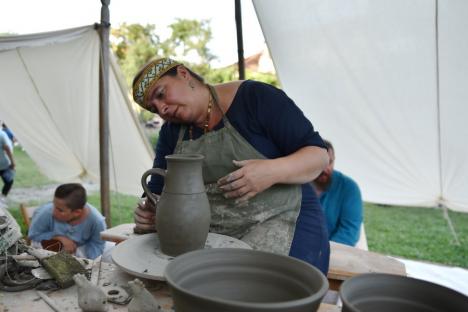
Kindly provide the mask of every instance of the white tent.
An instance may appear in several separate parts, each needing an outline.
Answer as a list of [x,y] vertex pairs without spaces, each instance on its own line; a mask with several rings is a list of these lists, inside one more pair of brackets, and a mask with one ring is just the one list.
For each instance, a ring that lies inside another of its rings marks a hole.
[[434,206],[442,205],[457,211],[468,212],[468,127],[464,124],[468,118],[468,35],[468,1],[460,0],[411,0],[296,0],[286,3],[280,0],[253,0],[258,17],[283,87],[302,109],[323,136],[331,140],[335,146],[337,157],[336,167],[357,180],[366,201],[400,205]]
[[[92,26],[31,35],[0,37],[0,119],[4,120],[15,133],[19,141],[44,174],[59,182],[84,181],[99,182],[99,72],[100,42],[98,33]],[[152,167],[153,152],[131,107],[126,88],[115,60],[111,56],[109,74],[109,102],[110,188],[123,193],[138,195],[142,192],[140,179],[143,172]]]

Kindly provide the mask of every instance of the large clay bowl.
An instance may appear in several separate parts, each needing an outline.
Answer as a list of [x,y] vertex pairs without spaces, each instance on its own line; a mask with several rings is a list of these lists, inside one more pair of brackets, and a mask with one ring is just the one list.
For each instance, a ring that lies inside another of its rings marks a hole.
[[402,276],[386,274],[369,273],[356,276],[345,281],[341,286],[339,291],[343,304],[342,312],[411,312],[464,312],[468,311],[468,297],[451,289],[436,284],[421,280]]
[[290,312],[313,312],[317,310],[323,297],[328,289],[328,282],[326,278],[320,271],[309,264],[295,258],[259,251],[243,249],[221,248],[193,251],[177,257],[166,267],[165,276],[171,288],[176,312],[271,312],[275,311]]

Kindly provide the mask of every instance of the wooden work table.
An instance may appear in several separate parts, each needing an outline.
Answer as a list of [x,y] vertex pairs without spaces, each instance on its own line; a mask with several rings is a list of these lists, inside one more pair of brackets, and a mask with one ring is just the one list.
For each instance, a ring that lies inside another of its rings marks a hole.
[[[404,264],[392,258],[379,254],[331,242],[331,248],[330,267],[328,275],[331,290],[338,290],[340,284],[346,279],[359,274],[371,272],[378,272],[402,275],[406,275]],[[57,311],[77,312],[82,310],[78,307],[76,285],[66,289],[56,291],[39,293],[34,290],[30,290],[12,293],[0,292],[0,312],[29,311],[47,312],[55,310],[46,301],[56,306]],[[106,291],[111,287],[127,286],[128,281],[132,281],[135,277],[124,272],[113,264],[97,260],[90,263],[92,270],[91,281]],[[156,297],[164,312],[173,311],[173,303],[168,285],[164,282],[144,279],[144,282],[148,290]],[[133,232],[134,224],[123,224],[107,230],[101,233],[101,238],[107,241],[118,243],[135,236]],[[342,311],[337,305],[322,303],[318,312],[337,312]],[[127,305],[121,305],[110,303],[109,311],[128,311]]]
[[[23,312],[27,311],[44,312],[58,311],[73,312],[80,312],[77,299],[77,288],[75,285],[66,289],[55,291],[41,292],[42,297],[36,290],[30,290],[12,293],[0,292],[0,312]],[[92,270],[91,281],[99,286],[106,292],[111,288],[126,286],[128,282],[136,278],[124,272],[112,264],[103,262],[97,260],[92,263]],[[153,294],[164,312],[173,312],[173,303],[168,285],[163,281],[143,280],[147,289]],[[339,312],[342,310],[334,305],[322,303],[318,312]],[[108,311],[116,312],[123,311],[128,311],[128,304],[122,305],[110,303]],[[47,300],[50,304],[46,303]]]
[[[22,312],[26,311],[45,312],[59,311],[72,312],[80,312],[81,310],[78,305],[77,294],[77,287],[75,285],[65,289],[50,291],[45,291],[27,290],[19,292],[0,292],[0,312]],[[121,289],[125,297],[125,289],[130,281],[134,280],[135,277],[119,269],[115,264],[104,262],[99,258],[93,261],[89,261],[88,269],[91,269],[91,283],[98,285],[107,293],[112,290]],[[153,295],[157,300],[163,312],[174,312],[173,307],[173,303],[169,287],[165,282],[139,278],[144,282],[146,287]],[[106,240],[118,243],[134,236],[133,230],[134,224],[123,224],[107,230],[101,233],[101,237]],[[318,312],[340,312],[341,308],[332,304],[322,303],[319,308]],[[108,311],[128,311],[128,303],[123,305],[112,303],[108,303],[109,307]]]

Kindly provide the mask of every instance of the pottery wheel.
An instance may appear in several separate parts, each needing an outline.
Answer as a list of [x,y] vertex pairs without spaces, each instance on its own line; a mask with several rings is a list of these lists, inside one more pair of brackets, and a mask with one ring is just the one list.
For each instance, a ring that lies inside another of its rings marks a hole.
[[[115,264],[124,271],[132,275],[148,279],[157,280],[165,280],[164,275],[164,271],[168,263],[174,258],[163,253],[160,249],[159,239],[157,233],[151,233],[131,238],[122,242],[115,246],[112,252],[112,259]],[[252,249],[247,243],[229,236],[209,232],[205,246],[205,249],[216,248],[235,248]]]

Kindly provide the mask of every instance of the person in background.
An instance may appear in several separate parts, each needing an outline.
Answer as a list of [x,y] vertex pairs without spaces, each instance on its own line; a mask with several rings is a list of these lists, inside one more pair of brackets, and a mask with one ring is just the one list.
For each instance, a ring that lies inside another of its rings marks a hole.
[[[145,109],[158,114],[165,121],[160,130],[153,167],[166,169],[165,156],[171,154],[195,153],[204,155],[203,176],[211,208],[211,222],[210,231],[241,239],[255,249],[293,256],[314,265],[326,275],[329,262],[329,245],[325,222],[318,200],[309,182],[319,175],[328,163],[326,148],[319,134],[297,106],[283,91],[264,83],[248,80],[209,85],[197,74],[181,63],[168,58],[149,61],[136,76],[133,83],[133,99]],[[136,229],[154,229],[155,209],[148,200],[137,206],[135,213]],[[150,191],[160,195],[165,181],[158,175],[153,175],[149,184]]]
[[7,196],[14,182],[15,172],[15,161],[13,155],[12,146],[11,142],[5,133],[2,132],[0,135],[0,144],[1,148],[0,157],[0,175],[2,180],[4,184],[2,190],[2,201]]
[[41,206],[34,212],[29,230],[28,236],[31,241],[33,246],[58,251],[63,250],[74,255],[90,259],[94,259],[103,253],[105,246],[105,241],[100,239],[100,232],[106,229],[104,218],[96,208],[87,203],[86,191],[82,185],[77,183],[71,183],[58,186],[54,195],[53,202]]
[[2,124],[2,131],[6,133],[8,137],[11,141],[13,145],[17,145],[17,140],[12,131],[7,126],[3,121]]
[[360,229],[363,218],[363,205],[360,190],[356,182],[349,177],[334,169],[335,153],[332,145],[329,141],[324,140],[328,150],[329,158],[329,164],[325,169],[312,183],[317,194],[325,214],[328,230],[330,240],[336,242],[352,246],[355,246],[359,239],[360,235]]

